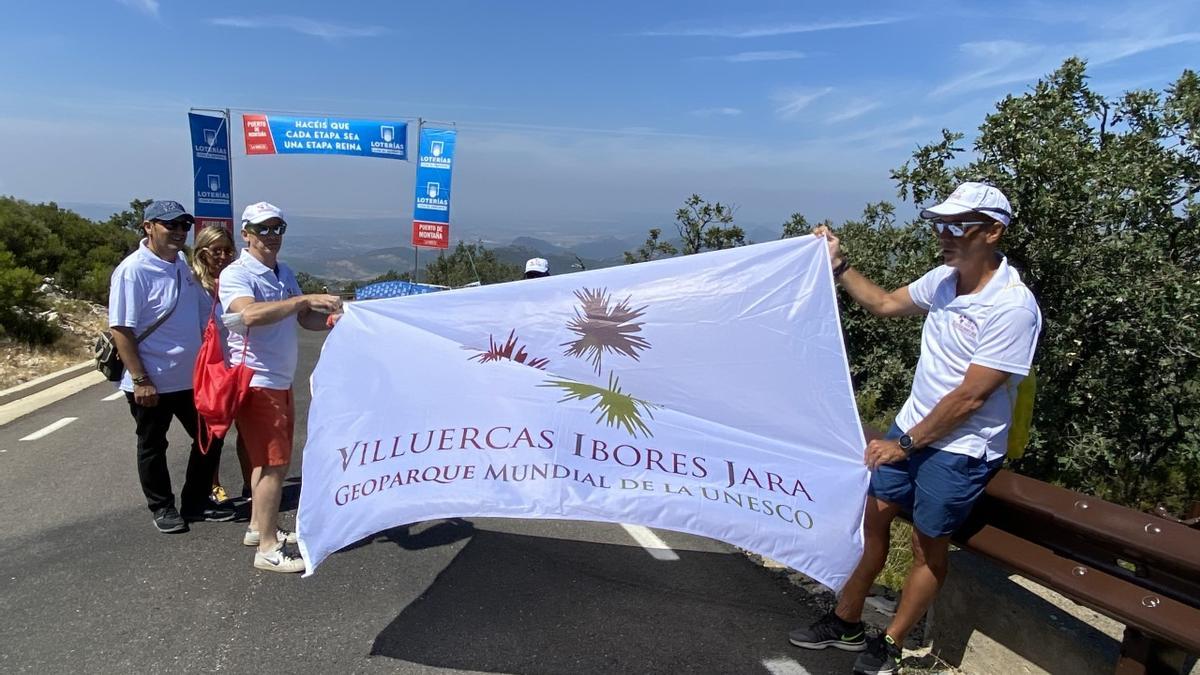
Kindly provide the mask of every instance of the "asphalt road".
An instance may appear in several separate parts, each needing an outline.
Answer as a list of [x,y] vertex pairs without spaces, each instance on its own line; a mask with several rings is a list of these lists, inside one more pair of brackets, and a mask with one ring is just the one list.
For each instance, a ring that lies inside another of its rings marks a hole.
[[[804,652],[788,645],[786,631],[817,616],[786,583],[723,543],[688,535],[655,531],[679,555],[677,560],[656,560],[620,525],[566,521],[471,519],[424,522],[383,532],[332,556],[311,579],[253,570],[253,550],[240,544],[244,523],[195,523],[186,535],[162,535],[153,526],[136,479],[133,422],[124,399],[104,400],[114,389],[101,383],[0,427],[0,672],[439,672],[540,673],[658,672],[815,674],[849,672],[854,655],[838,652]],[[177,495],[186,458],[187,436],[174,427],[168,452]],[[318,354],[321,335],[302,336],[299,383],[305,383]],[[284,495],[285,522],[292,523],[300,490],[298,461]],[[297,457],[303,444],[309,393],[297,385]],[[222,462],[223,483],[240,489],[236,458]],[[78,419],[36,440],[19,440],[68,416]]]

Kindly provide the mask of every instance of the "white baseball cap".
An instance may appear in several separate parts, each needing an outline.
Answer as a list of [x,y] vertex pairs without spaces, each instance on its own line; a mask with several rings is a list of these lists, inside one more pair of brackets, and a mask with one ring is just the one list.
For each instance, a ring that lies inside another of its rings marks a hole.
[[278,218],[282,221],[286,222],[281,209],[267,202],[259,202],[250,205],[245,208],[241,218],[243,227],[248,224],[258,224],[266,221],[272,218]]
[[1010,203],[1004,194],[996,187],[976,182],[966,182],[957,187],[949,197],[941,203],[921,211],[919,217],[926,219],[963,214],[969,212],[977,212],[990,217],[1006,226],[1010,223],[1012,216]]
[[549,265],[547,260],[543,258],[532,258],[526,261],[525,272],[536,272],[544,274],[549,274]]

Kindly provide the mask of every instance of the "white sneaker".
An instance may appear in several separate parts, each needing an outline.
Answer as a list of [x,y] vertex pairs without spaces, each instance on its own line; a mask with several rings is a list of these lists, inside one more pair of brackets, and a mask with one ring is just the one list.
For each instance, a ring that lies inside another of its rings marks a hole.
[[[289,544],[296,544],[298,540],[295,532],[279,528],[276,533],[276,540],[279,542],[285,542]],[[248,546],[258,546],[261,540],[260,532],[247,528],[243,538],[243,545]]]
[[254,567],[261,570],[288,573],[297,573],[305,571],[305,563],[299,551],[281,541],[275,549],[267,553],[256,552],[254,560]]

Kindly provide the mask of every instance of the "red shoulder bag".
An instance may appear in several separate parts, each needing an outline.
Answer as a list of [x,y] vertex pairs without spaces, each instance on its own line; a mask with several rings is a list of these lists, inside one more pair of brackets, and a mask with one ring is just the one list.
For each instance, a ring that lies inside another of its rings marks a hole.
[[241,363],[231,367],[226,366],[223,341],[216,321],[215,312],[218,299],[214,297],[213,307],[203,335],[203,340],[194,367],[194,399],[200,422],[200,449],[206,454],[214,439],[224,438],[235,419],[237,411],[245,394],[248,390],[254,371],[245,365],[245,355],[248,342],[248,330],[244,340]]

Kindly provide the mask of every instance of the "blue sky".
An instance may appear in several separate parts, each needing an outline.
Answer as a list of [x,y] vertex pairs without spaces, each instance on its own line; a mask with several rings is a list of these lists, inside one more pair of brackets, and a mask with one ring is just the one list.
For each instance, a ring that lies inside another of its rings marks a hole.
[[[387,119],[453,120],[460,130],[452,219],[460,233],[593,234],[636,232],[667,224],[689,193],[737,205],[739,223],[778,226],[793,212],[838,220],[857,215],[866,201],[895,198],[887,172],[944,127],[971,133],[1004,94],[1020,92],[1072,54],[1089,59],[1093,87],[1110,95],[1134,87],[1161,88],[1200,60],[1200,2],[949,3],[651,2],[284,2],[151,0],[48,1],[9,4],[0,31],[0,116],[5,131],[0,153],[0,193],[32,200],[120,204],[140,195],[190,200],[191,172],[186,114],[190,106],[218,106],[248,112],[270,109]],[[234,190],[237,207],[265,198],[297,215],[411,217],[413,164],[351,157],[246,156],[235,133]]]

